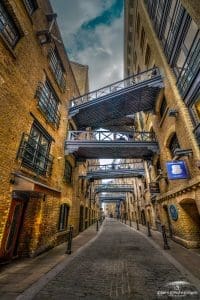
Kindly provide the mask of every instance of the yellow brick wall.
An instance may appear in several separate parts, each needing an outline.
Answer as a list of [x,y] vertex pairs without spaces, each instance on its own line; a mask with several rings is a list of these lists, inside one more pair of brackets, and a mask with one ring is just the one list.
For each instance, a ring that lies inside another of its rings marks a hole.
[[[177,189],[184,191],[185,198],[191,199],[190,191],[184,190],[194,182],[198,183],[200,173],[197,164],[200,158],[200,154],[198,145],[193,133],[194,128],[188,110],[183,101],[176,86],[176,79],[170,67],[167,62],[164,52],[153,28],[152,24],[145,7],[144,1],[138,1],[137,12],[139,12],[141,21],[139,35],[134,31],[132,34],[132,55],[136,50],[137,56],[137,62],[132,58],[130,68],[132,73],[137,72],[138,64],[141,70],[146,70],[145,61],[145,55],[147,44],[151,47],[151,57],[148,69],[155,65],[159,67],[163,74],[164,88],[161,92],[157,100],[154,114],[148,114],[144,115],[145,130],[149,130],[153,128],[159,143],[160,150],[159,155],[154,157],[152,166],[149,170],[151,180],[155,180],[156,176],[155,167],[158,158],[160,161],[161,167],[164,172],[164,176],[166,176],[166,169],[165,165],[166,161],[172,160],[171,154],[168,147],[170,139],[175,131],[182,149],[192,149],[193,155],[188,158],[184,157],[183,159],[186,163],[189,169],[190,175],[189,179],[182,180],[166,181],[164,178],[159,181],[161,193],[159,196],[159,203],[158,207],[154,206],[153,216],[155,213],[155,220],[161,217],[161,222],[165,222],[165,217],[163,205],[169,205],[173,203],[177,203],[176,196],[172,196],[170,201],[165,198],[165,193],[173,195],[173,191]],[[192,218],[179,206],[180,214],[180,221],[174,222],[173,227],[174,234],[177,238],[185,239],[185,245],[189,244],[192,245],[191,240],[195,243],[200,240],[200,235],[196,229],[199,223],[192,224]],[[172,108],[178,110],[177,118],[169,117],[166,113],[161,120],[159,111],[163,96],[165,96],[168,108]],[[199,22],[199,6],[196,1],[181,1],[196,22]],[[145,40],[143,53],[140,48],[140,39],[142,26],[145,31]],[[193,207],[194,213],[198,213],[195,207],[199,207],[200,198],[197,192],[194,199],[195,203]],[[136,22],[136,5],[134,5],[132,16],[134,25]],[[130,46],[125,39],[126,47]],[[126,19],[126,27],[128,27]],[[197,183],[197,190],[199,189]],[[149,199],[150,194],[147,198]]]
[[[74,196],[74,191],[76,187],[66,183],[63,179],[65,162],[64,151],[64,143],[67,131],[67,113],[68,101],[73,95],[78,96],[79,92],[77,86],[69,61],[65,53],[62,45],[57,45],[61,57],[66,71],[67,88],[64,94],[61,92],[50,69],[47,57],[48,50],[54,43],[41,46],[40,45],[36,36],[36,31],[48,28],[48,24],[43,10],[47,13],[51,13],[51,8],[47,1],[39,1],[39,8],[34,12],[33,17],[29,17],[25,8],[21,1],[14,0],[9,2],[13,8],[16,17],[22,28],[24,35],[19,41],[14,49],[10,51],[7,46],[0,37],[0,120],[1,125],[0,136],[0,193],[1,197],[0,206],[0,244],[3,236],[12,199],[12,191],[15,186],[9,182],[12,177],[11,172],[16,171],[29,177],[34,177],[35,173],[24,167],[21,167],[20,161],[16,158],[23,132],[29,134],[34,120],[33,115],[51,136],[54,140],[52,144],[50,152],[54,157],[52,176],[45,178],[41,176],[35,179],[45,184],[61,191],[60,195],[52,193],[51,191],[45,190],[46,198],[44,202],[42,199],[29,199],[25,212],[24,222],[21,230],[19,242],[19,252],[23,255],[28,253],[32,254],[40,252],[56,244],[62,234],[57,232],[59,215],[59,208],[62,203],[66,203],[70,206],[75,205],[76,199]],[[55,129],[47,122],[37,107],[37,100],[35,97],[36,89],[39,82],[44,82],[47,75],[60,101],[59,106],[61,117],[59,129]],[[72,166],[76,166],[73,158],[70,158]],[[71,210],[69,224],[71,223]],[[67,233],[63,231],[63,236]]]

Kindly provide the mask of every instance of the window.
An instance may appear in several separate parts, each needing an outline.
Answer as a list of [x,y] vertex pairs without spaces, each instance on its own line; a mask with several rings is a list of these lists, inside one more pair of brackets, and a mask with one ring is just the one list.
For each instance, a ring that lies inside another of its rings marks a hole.
[[144,28],[142,28],[141,35],[140,46],[142,51],[143,51],[145,39],[145,33]]
[[51,49],[49,56],[49,60],[50,66],[54,74],[56,80],[58,84],[62,90],[64,92],[66,88],[66,82],[64,76],[64,69],[62,65],[61,60],[59,56],[58,51],[55,49]]
[[33,14],[33,13],[38,7],[36,0],[23,0],[27,10],[30,16],[31,15]]
[[178,57],[176,62],[175,65],[175,72],[177,76],[181,73],[183,67],[187,57],[190,51],[191,47],[193,43],[198,30],[198,28],[194,21],[191,21],[191,22],[186,35],[183,41],[181,46],[181,50]]
[[[173,1],[172,4],[172,9],[170,11],[169,17],[165,33],[164,35],[166,40],[165,43],[164,47],[165,53],[168,59],[168,60],[172,60],[172,54],[176,48],[175,45],[178,39],[180,32],[181,25],[183,24],[183,18],[185,11],[185,10],[181,4],[180,5],[180,1]],[[175,8],[174,6],[175,4]],[[170,18],[171,16],[171,20]]]
[[169,148],[172,156],[174,156],[174,154],[175,150],[180,148],[180,145],[176,134],[174,134],[171,139],[170,141]]
[[58,225],[58,229],[59,231],[64,230],[68,229],[67,228],[68,223],[69,211],[69,206],[66,205],[68,204],[62,204],[60,207],[59,221]]
[[195,128],[194,129],[194,134],[196,138],[199,145],[200,145],[200,92],[197,92],[197,96],[196,94],[190,106],[190,111],[192,118],[193,123]]
[[150,60],[151,55],[151,51],[149,45],[147,44],[146,52],[145,57],[145,65],[148,67]]
[[67,181],[65,182],[72,183],[72,167],[68,160],[66,160],[65,163],[64,178],[64,179]]
[[177,85],[182,96],[185,97],[188,91],[193,83],[195,79],[197,79],[200,68],[200,55],[199,57],[200,49],[200,31],[198,31],[198,32],[193,40],[192,45],[193,46],[189,47],[189,39],[184,42],[182,46],[181,50],[176,66],[176,74],[179,76],[177,81]]
[[7,12],[5,8],[1,2],[0,3],[0,33],[3,37],[13,49],[20,37],[19,31],[18,30],[10,16]]
[[161,104],[160,109],[160,117],[162,118],[165,112],[167,107],[167,103],[165,97],[164,97]]
[[60,114],[58,110],[58,107],[59,101],[52,87],[48,81],[44,82],[46,83],[40,83],[37,91],[36,96],[38,99],[38,106],[40,110],[41,110],[45,117],[48,122],[53,124],[57,126],[58,127],[59,126],[60,118]]
[[192,106],[192,108],[194,115],[195,122],[196,124],[200,122],[200,98],[198,98]]
[[45,175],[48,173],[50,174],[51,172],[53,157],[49,154],[51,142],[51,139],[47,132],[42,129],[39,125],[38,123],[34,122],[32,127],[31,130],[30,135],[24,134],[23,135],[20,147],[19,156],[21,157],[22,161],[22,165],[27,167],[33,170],[38,174],[41,175]]

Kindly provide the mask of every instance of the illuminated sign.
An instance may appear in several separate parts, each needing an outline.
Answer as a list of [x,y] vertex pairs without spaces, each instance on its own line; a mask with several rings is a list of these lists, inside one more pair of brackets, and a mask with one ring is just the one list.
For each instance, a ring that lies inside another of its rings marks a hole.
[[185,179],[189,178],[189,175],[187,167],[184,161],[170,161],[172,162],[167,162],[166,165],[168,177],[168,179],[172,180],[181,179]]

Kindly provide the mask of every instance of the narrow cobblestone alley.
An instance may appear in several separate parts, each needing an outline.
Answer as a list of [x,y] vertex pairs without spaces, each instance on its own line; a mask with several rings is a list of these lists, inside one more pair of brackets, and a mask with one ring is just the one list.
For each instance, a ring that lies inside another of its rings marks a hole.
[[[165,285],[171,282],[182,280],[188,281],[180,271],[165,258],[161,252],[153,247],[145,238],[136,231],[115,220],[110,219],[105,221],[98,238],[94,242],[79,253],[69,263],[66,268],[53,279],[35,296],[34,300],[57,299],[75,300],[82,299],[100,300],[109,299],[170,299],[168,298],[157,298],[157,292],[162,291]],[[189,296],[183,299],[199,299],[197,295]]]

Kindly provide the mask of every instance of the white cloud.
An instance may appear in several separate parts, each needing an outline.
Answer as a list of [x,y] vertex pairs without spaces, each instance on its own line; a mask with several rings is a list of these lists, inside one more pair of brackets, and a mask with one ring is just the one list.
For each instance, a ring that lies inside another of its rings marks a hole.
[[[55,0],[51,0],[54,8],[58,14],[58,21],[66,48],[71,50],[70,58],[80,63],[89,65],[89,72],[90,90],[93,90],[123,78],[123,16],[114,20],[110,25],[99,25],[94,28],[88,29],[82,29],[81,25],[101,15],[103,11],[109,8],[116,1],[114,0]],[[65,10],[67,6],[69,9]]]
[[96,40],[93,46],[86,47],[82,50],[77,52],[76,55],[80,63],[87,64],[89,65],[90,87],[91,90],[95,89],[113,82],[119,80],[123,78],[123,21],[122,17],[115,20],[110,26],[104,25],[98,26],[95,30],[94,35]]
[[109,8],[113,4],[115,0],[51,0],[52,5],[54,9],[58,14],[58,22],[61,29],[65,37],[66,36],[75,33],[81,26],[83,24],[93,19],[102,14],[103,11]]

